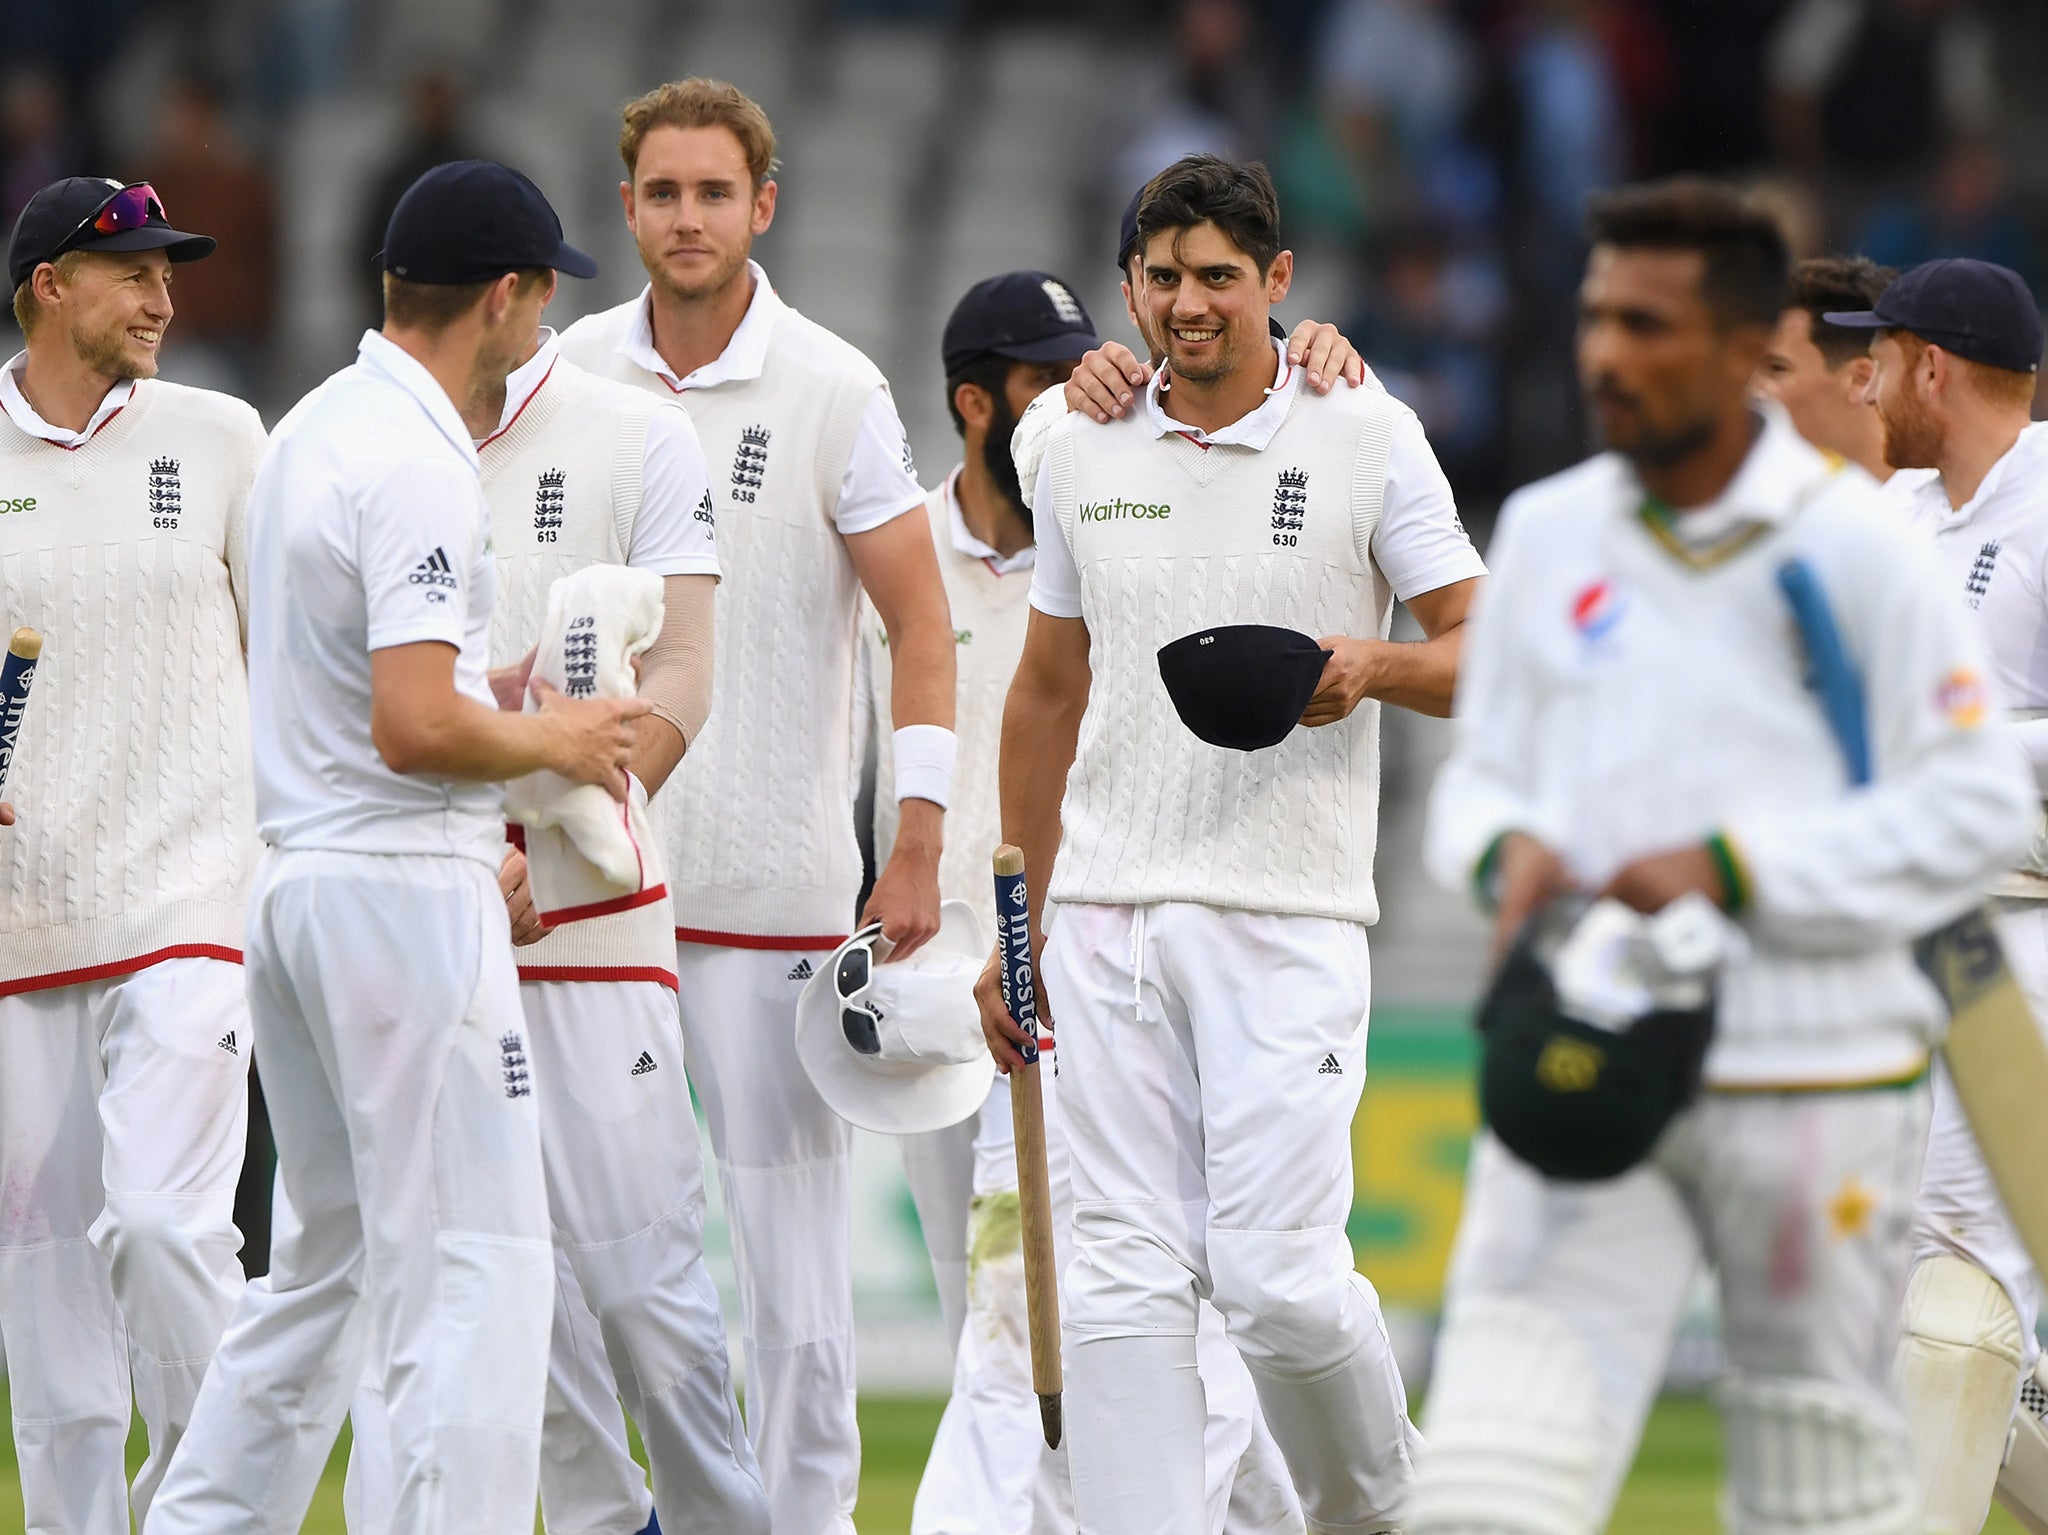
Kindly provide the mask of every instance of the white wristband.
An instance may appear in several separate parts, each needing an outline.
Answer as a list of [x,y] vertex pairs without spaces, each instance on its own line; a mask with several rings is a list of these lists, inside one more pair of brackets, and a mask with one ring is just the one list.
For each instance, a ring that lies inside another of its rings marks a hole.
[[943,809],[948,806],[957,753],[957,739],[953,731],[945,727],[928,724],[917,724],[895,729],[892,737],[896,799],[900,800],[914,798],[930,801]]

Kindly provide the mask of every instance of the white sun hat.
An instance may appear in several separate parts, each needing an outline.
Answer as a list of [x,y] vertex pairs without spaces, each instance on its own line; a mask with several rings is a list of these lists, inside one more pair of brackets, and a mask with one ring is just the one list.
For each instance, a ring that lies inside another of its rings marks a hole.
[[958,1124],[982,1107],[996,1072],[982,1033],[973,989],[990,948],[972,908],[961,901],[944,901],[939,932],[906,961],[886,963],[889,946],[876,924],[855,933],[820,967],[800,995],[795,1024],[797,1054],[812,1082],[831,1109],[855,1127],[896,1135],[920,1133]]

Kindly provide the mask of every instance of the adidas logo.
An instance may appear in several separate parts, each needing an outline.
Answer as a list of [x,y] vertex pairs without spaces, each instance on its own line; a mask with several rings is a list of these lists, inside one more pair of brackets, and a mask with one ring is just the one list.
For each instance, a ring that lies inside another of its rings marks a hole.
[[658,1069],[656,1061],[652,1058],[650,1053],[642,1051],[630,1074],[635,1077],[647,1074]]
[[813,968],[808,959],[800,959],[794,967],[788,972],[787,979],[791,981],[808,981],[814,974]]
[[[444,550],[437,546],[431,555],[417,564],[407,578],[409,583],[417,586],[454,589],[458,584]],[[445,601],[445,596],[440,591],[431,591],[425,594],[433,601]]]
[[223,1050],[232,1055],[239,1055],[237,1040],[235,1031],[231,1029],[217,1043],[217,1048]]
[[1342,1067],[1333,1053],[1327,1053],[1319,1069],[1319,1074],[1334,1075],[1343,1075]]

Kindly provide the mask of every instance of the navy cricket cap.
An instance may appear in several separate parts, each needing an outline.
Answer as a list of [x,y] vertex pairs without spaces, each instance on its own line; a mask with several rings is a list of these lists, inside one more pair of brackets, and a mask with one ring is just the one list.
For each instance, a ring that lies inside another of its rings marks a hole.
[[1156,659],[1163,683],[1182,722],[1194,735],[1213,746],[1249,752],[1276,745],[1292,731],[1314,694],[1331,653],[1307,635],[1288,628],[1255,624],[1217,626],[1187,635],[1159,648]]
[[1911,268],[1890,283],[1869,311],[1825,312],[1824,322],[1851,329],[1894,329],[1907,331],[1966,359],[2008,371],[2037,373],[2045,344],[2042,313],[2020,275],[2005,267],[1967,257],[1934,260]]
[[405,191],[391,213],[379,261],[384,271],[408,281],[433,285],[454,285],[489,281],[521,268],[548,268],[572,277],[595,277],[598,267],[589,256],[564,242],[561,220],[537,186],[520,172],[488,160],[443,163],[428,170]]
[[161,202],[146,183],[126,184],[102,177],[70,177],[56,181],[36,192],[22,209],[13,230],[8,259],[10,287],[19,287],[39,265],[74,250],[116,253],[162,248],[174,264],[206,257],[217,248],[214,238],[177,230],[168,224]]
[[1040,271],[1016,271],[981,280],[968,290],[953,308],[942,334],[942,362],[948,375],[981,356],[996,356],[1023,362],[1074,361],[1100,344],[1088,312],[1064,282]]
[[1119,274],[1127,278],[1129,264],[1139,245],[1139,236],[1137,224],[1138,213],[1145,189],[1142,185],[1132,196],[1123,213],[1120,224],[1117,263]]

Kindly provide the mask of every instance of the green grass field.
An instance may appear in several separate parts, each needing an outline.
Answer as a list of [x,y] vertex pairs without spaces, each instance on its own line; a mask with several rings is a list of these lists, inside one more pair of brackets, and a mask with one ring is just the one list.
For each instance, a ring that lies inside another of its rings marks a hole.
[[[1650,1421],[1638,1459],[1609,1529],[1616,1535],[1712,1535],[1719,1527],[1714,1507],[1720,1462],[1720,1434],[1714,1411],[1702,1400],[1675,1397],[1660,1404]],[[931,1400],[873,1399],[861,1403],[865,1469],[857,1520],[861,1535],[907,1535],[911,1503],[941,1405]],[[340,1496],[346,1437],[330,1465],[304,1527],[305,1535],[344,1535]],[[20,1500],[10,1436],[0,1447],[0,1530],[19,1529]],[[2018,1525],[1994,1507],[1985,1535],[2023,1535]],[[140,1461],[139,1435],[130,1444],[131,1465]]]

